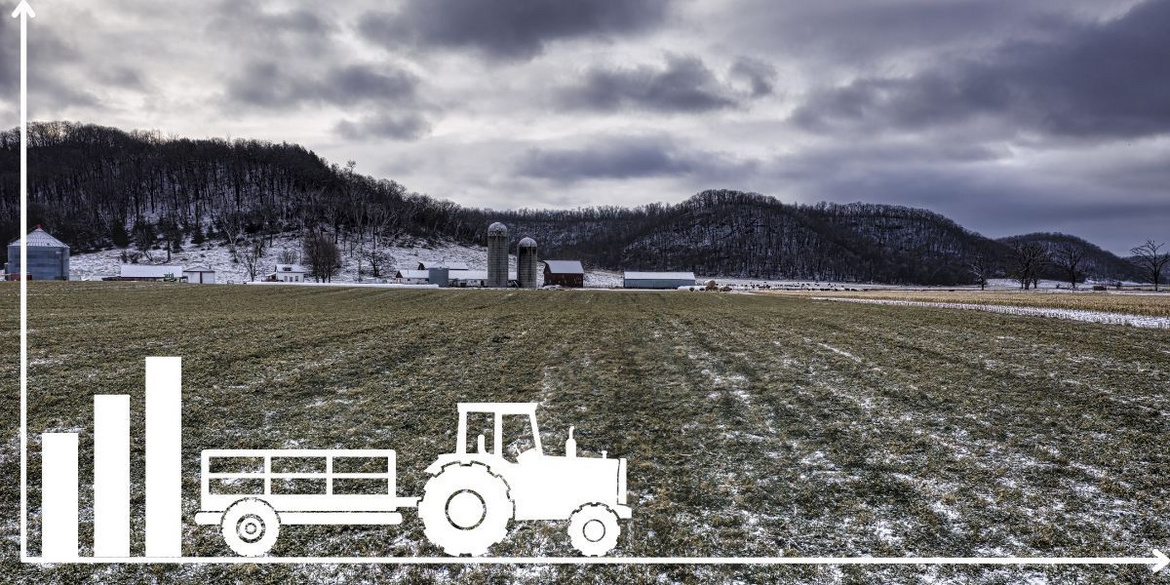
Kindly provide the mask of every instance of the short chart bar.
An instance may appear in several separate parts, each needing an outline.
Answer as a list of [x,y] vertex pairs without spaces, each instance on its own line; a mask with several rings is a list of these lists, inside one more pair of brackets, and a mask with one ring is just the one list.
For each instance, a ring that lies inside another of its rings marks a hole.
[[99,557],[129,557],[130,543],[130,395],[94,395],[94,556]]
[[148,557],[181,557],[182,516],[181,505],[182,472],[181,467],[181,357],[147,357],[145,383],[145,552]]
[[44,433],[42,440],[42,558],[49,560],[69,560],[78,558],[78,526],[79,514],[78,491],[78,433]]

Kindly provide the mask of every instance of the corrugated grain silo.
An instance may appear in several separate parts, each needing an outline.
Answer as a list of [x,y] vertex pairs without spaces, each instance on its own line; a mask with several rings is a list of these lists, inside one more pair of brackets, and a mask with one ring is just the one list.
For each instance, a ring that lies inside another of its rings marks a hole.
[[39,224],[28,234],[27,243],[28,267],[22,270],[20,263],[20,238],[13,240],[8,247],[8,263],[6,267],[7,274],[14,275],[24,273],[33,280],[69,280],[70,268],[70,247],[43,230]]
[[488,255],[487,286],[492,287],[503,288],[508,286],[508,229],[503,223],[495,222],[488,227]]
[[519,243],[518,256],[518,268],[517,272],[519,285],[522,288],[536,288],[538,284],[537,280],[538,274],[538,249],[537,242],[529,237],[525,237]]

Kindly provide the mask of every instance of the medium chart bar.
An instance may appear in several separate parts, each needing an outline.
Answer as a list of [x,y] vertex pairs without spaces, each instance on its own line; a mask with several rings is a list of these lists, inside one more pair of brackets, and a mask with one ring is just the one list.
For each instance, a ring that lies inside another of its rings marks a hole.
[[148,557],[181,557],[182,518],[181,513],[181,422],[181,357],[146,357],[145,424],[145,552]]
[[130,395],[94,395],[94,557],[129,557],[130,543]]
[[78,526],[79,514],[78,491],[78,433],[43,433],[42,441],[42,556],[49,560],[75,560],[78,556]]

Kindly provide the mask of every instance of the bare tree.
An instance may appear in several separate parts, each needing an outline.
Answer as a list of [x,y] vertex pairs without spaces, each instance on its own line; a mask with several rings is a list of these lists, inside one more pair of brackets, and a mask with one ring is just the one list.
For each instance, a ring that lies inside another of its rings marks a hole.
[[1022,289],[1026,290],[1031,286],[1038,287],[1039,274],[1049,260],[1046,248],[1038,242],[1016,242],[1012,246],[1012,257],[1011,276],[1020,283]]
[[373,278],[381,278],[381,271],[385,266],[387,259],[387,255],[376,248],[370,248],[363,253],[363,258],[370,268],[370,273]]
[[297,264],[299,258],[296,250],[285,248],[279,253],[277,261],[282,264]]
[[978,253],[969,261],[968,270],[982,290],[985,290],[993,265],[986,255],[982,253]]
[[255,281],[257,276],[263,265],[263,259],[266,249],[265,238],[259,237],[249,242],[243,247],[243,251],[240,255],[240,259],[246,270],[251,281]]
[[246,238],[245,223],[243,215],[237,212],[226,212],[219,216],[216,221],[218,230],[224,237],[229,249],[232,259],[237,262],[241,261],[240,255],[240,251],[246,242]]
[[1160,252],[1165,243],[1157,243],[1149,238],[1145,243],[1131,249],[1131,253],[1135,256],[1134,261],[1140,268],[1148,273],[1150,279],[1153,283],[1155,291],[1158,291],[1162,273],[1167,264],[1170,263],[1170,253]]
[[332,277],[342,268],[340,251],[337,244],[329,237],[321,233],[314,232],[304,239],[303,259],[316,282],[331,282]]
[[1051,256],[1054,265],[1063,272],[1073,289],[1077,288],[1077,283],[1084,278],[1084,266],[1089,250],[1083,242],[1066,242],[1058,245],[1053,249]]

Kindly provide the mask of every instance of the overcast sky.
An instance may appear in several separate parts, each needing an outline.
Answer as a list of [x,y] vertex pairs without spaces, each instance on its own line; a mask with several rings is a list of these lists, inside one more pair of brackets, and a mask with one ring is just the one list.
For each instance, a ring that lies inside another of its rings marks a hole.
[[[413,190],[471,206],[500,208],[620,205],[678,201],[709,187],[758,191],[791,202],[876,202],[928,207],[992,238],[1039,230],[1078,234],[1119,253],[1149,237],[1170,241],[1170,1],[1115,0],[711,0],[466,0],[199,2],[30,0],[38,16],[30,24],[30,115],[37,120],[71,120],[192,137],[253,138],[301,143],[336,163],[352,159],[361,173],[397,180]],[[6,17],[0,31],[0,126],[18,124],[18,22]]]

